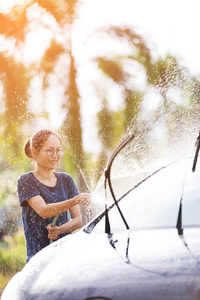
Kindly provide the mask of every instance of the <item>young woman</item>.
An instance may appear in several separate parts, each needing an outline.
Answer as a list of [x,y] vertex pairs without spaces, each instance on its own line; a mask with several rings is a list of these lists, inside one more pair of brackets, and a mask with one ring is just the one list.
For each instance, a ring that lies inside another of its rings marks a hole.
[[[23,223],[26,241],[27,255],[27,261],[39,251],[50,243],[50,240],[55,240],[78,229],[82,226],[82,220],[80,210],[78,204],[89,205],[91,201],[91,197],[90,194],[84,193],[79,194],[71,176],[65,173],[57,172],[54,171],[63,153],[61,146],[61,142],[57,134],[49,130],[40,130],[33,135],[32,138],[27,141],[24,147],[24,151],[27,156],[35,161],[36,165],[34,171],[21,175],[17,183],[17,189],[19,200],[22,210]],[[55,227],[51,226],[55,216],[58,216]],[[68,212],[70,212],[70,218]]]

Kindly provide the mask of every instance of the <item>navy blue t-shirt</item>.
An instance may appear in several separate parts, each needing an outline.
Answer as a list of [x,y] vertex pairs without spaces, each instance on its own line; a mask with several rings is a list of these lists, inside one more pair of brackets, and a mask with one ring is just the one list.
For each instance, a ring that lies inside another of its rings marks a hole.
[[[22,209],[22,213],[23,225],[25,234],[27,253],[27,261],[40,250],[48,245],[50,241],[48,235],[47,225],[53,223],[53,217],[44,219],[37,214],[31,207],[26,200],[39,195],[43,198],[46,203],[51,203],[60,202],[72,198],[78,194],[78,192],[74,182],[71,176],[65,173],[54,173],[57,178],[57,184],[53,187],[49,187],[42,183],[34,176],[33,172],[30,172],[22,175],[18,180],[17,185],[17,189],[19,200]],[[59,226],[69,221],[69,217],[67,212],[63,212],[65,213],[60,214],[56,222],[56,225]]]

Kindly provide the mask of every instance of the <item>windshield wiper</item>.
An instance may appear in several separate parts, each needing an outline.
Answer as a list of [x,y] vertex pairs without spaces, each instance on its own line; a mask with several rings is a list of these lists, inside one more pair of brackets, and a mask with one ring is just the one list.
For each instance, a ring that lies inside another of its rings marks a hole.
[[193,165],[192,169],[193,173],[195,171],[198,158],[198,156],[200,148],[200,131],[199,134],[197,138],[196,144],[197,144],[196,148],[196,152],[195,153]]
[[[125,225],[127,230],[129,229],[129,225],[128,225],[126,220],[121,210],[120,209],[117,201],[112,187],[110,175],[111,169],[112,164],[115,158],[120,151],[134,138],[134,134],[130,134],[116,149],[113,153],[108,162],[107,169],[106,167],[105,174],[105,191],[106,189],[106,183],[108,180],[108,183],[110,190],[112,196],[116,206]],[[106,201],[105,218],[105,232],[109,234],[111,233],[110,226],[110,224],[108,214],[108,210],[107,203]]]
[[[118,153],[134,138],[134,134],[130,134],[116,149],[110,158],[107,167],[105,171],[105,198],[106,198],[106,186],[107,180],[108,182],[109,188],[115,204],[124,223],[127,230],[128,235],[127,238],[127,243],[126,247],[125,260],[126,263],[130,263],[129,259],[128,250],[129,252],[130,237],[129,226],[120,208],[119,209],[118,201],[117,201],[112,187],[110,175],[111,167],[114,160]],[[113,248],[116,249],[115,243],[119,241],[117,240],[113,241],[113,235],[111,232],[110,223],[108,214],[107,199],[106,199],[105,200],[105,234],[106,232],[110,243]]]
[[[178,234],[183,243],[194,259],[198,262],[199,262],[198,258],[196,258],[194,254],[191,251],[185,239],[184,234],[184,230],[182,224],[182,206],[184,190],[185,185],[185,181],[186,177],[187,169],[186,170],[183,182],[182,190],[179,207],[178,216],[177,221],[176,228],[178,232]],[[199,134],[197,138],[196,145],[196,149],[193,164],[192,169],[193,173],[195,171],[198,158],[199,151],[200,147],[200,131]]]

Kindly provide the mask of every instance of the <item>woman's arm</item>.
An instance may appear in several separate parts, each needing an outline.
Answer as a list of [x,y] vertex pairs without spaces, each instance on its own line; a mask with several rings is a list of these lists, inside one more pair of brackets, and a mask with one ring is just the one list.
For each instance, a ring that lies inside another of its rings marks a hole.
[[61,202],[46,204],[44,200],[41,196],[36,196],[27,200],[28,204],[44,219],[58,215],[77,205],[77,204],[90,205],[91,201],[91,195],[87,193],[82,193],[70,199]]
[[79,207],[78,205],[77,205],[70,209],[71,218],[72,219],[67,222],[63,224],[60,226],[51,227],[51,225],[50,223],[47,227],[49,233],[48,234],[48,238],[52,240],[57,240],[58,236],[62,234],[70,233],[76,230],[81,228],[82,224],[82,219]]

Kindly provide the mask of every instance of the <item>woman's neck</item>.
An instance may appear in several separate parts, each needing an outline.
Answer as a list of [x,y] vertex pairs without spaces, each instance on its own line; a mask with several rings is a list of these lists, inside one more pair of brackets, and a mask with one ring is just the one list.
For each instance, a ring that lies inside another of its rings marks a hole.
[[41,169],[36,168],[33,172],[34,176],[41,182],[46,185],[50,186],[54,186],[56,185],[57,179],[53,171],[51,170],[46,170],[39,168]]

